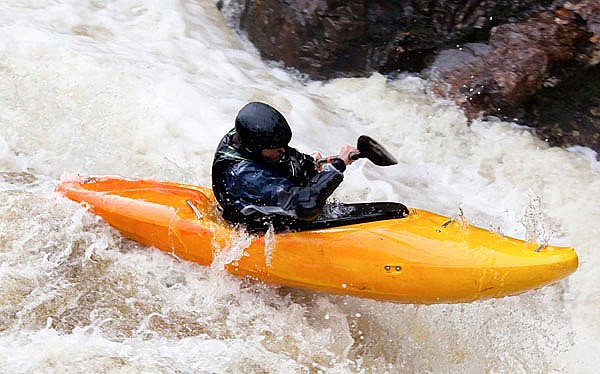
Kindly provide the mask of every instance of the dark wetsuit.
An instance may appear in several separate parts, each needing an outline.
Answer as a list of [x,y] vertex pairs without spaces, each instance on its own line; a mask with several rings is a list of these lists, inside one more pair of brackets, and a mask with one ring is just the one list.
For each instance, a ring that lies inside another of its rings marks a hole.
[[240,143],[233,129],[221,141],[216,152],[212,170],[212,181],[214,193],[223,210],[223,217],[230,222],[244,224],[252,231],[265,231],[271,223],[278,230],[285,229],[286,225],[295,220],[312,220],[320,214],[328,198],[342,181],[345,164],[342,159],[336,159],[334,163],[325,165],[320,172],[315,169],[315,163],[313,158],[290,147],[285,147],[285,155],[278,163],[268,163],[262,159],[259,152],[254,154],[246,150]]

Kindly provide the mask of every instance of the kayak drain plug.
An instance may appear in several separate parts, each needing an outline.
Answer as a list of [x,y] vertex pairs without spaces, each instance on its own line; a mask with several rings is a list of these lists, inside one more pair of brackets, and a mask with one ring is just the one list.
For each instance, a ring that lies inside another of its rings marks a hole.
[[402,270],[402,267],[400,266],[393,266],[387,265],[383,268],[388,272],[390,272],[393,267],[395,271],[398,272]]

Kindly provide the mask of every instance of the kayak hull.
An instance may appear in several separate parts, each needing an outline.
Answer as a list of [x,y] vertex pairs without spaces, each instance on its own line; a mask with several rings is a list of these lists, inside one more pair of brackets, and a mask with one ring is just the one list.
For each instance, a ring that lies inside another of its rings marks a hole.
[[132,239],[202,265],[222,266],[231,273],[275,284],[396,302],[425,304],[470,302],[483,299],[513,295],[554,283],[574,272],[579,264],[574,248],[539,245],[504,236],[426,211],[413,209],[407,217],[305,231],[247,235],[222,220],[210,189],[184,184],[146,180],[133,180],[114,177],[100,177],[63,181],[55,189],[70,199],[84,204],[94,213]]

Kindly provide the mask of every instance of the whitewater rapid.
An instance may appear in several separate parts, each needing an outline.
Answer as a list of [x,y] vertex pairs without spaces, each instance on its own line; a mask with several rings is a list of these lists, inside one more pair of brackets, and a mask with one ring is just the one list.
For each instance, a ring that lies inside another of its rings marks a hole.
[[[344,372],[593,373],[600,342],[600,245],[600,165],[592,151],[578,147],[568,150],[549,147],[526,129],[501,121],[476,121],[469,126],[461,110],[429,93],[426,81],[412,75],[391,79],[375,74],[368,78],[314,82],[262,60],[250,43],[231,29],[213,1],[135,0],[52,1],[26,0],[0,3],[0,311],[0,365],[6,373],[59,372],[270,372]],[[524,239],[534,224],[537,233],[554,244],[575,246],[581,262],[577,273],[555,285],[514,297],[468,304],[427,306],[394,304],[271,286],[230,276],[217,268],[200,267],[128,240],[97,218],[52,191],[62,177],[101,174],[155,178],[210,186],[210,166],[217,141],[232,127],[236,112],[248,101],[266,101],[282,111],[294,129],[292,145],[305,152],[332,154],[364,133],[384,143],[400,161],[396,167],[378,168],[363,160],[351,166],[334,198],[345,201],[391,200],[454,217],[461,208],[471,223]]]

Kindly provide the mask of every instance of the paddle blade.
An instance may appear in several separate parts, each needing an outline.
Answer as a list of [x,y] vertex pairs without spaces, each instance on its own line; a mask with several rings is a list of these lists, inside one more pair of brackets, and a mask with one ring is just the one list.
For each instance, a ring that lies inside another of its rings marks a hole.
[[358,139],[357,144],[357,148],[359,151],[359,157],[368,159],[376,165],[381,166],[389,166],[394,165],[398,163],[395,157],[388,152],[383,146],[376,141],[370,137],[366,135],[361,135]]

